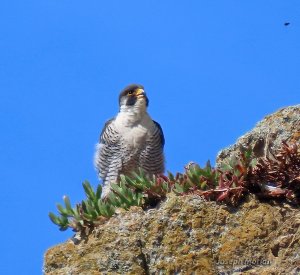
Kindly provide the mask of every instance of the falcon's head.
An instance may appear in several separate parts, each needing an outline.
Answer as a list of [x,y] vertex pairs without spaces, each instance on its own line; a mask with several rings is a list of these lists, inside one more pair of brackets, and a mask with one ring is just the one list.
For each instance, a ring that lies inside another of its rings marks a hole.
[[146,94],[142,85],[135,84],[131,84],[123,89],[120,94],[119,99],[119,101],[120,109],[125,111],[128,110],[134,110],[139,112],[144,111],[145,111],[149,103],[149,100]]

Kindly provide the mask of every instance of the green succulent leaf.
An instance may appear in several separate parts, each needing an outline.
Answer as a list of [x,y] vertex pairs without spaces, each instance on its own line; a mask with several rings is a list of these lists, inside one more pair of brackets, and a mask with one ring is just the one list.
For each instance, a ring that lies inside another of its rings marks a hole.
[[56,205],[59,212],[62,216],[68,216],[69,214],[70,213],[66,210],[68,209],[66,209],[60,204],[58,204]]
[[73,213],[73,209],[72,209],[69,197],[65,195],[63,198],[64,204],[65,202],[66,210],[68,213],[68,214],[72,214]]
[[89,182],[87,181],[86,180],[83,184],[83,187],[87,196],[89,199],[94,200],[96,197],[96,195],[93,190]]
[[99,184],[97,187],[96,194],[96,198],[97,200],[101,199],[102,191],[102,186]]
[[55,224],[57,225],[61,225],[61,222],[58,216],[57,217],[54,213],[50,212],[49,215],[50,220]]

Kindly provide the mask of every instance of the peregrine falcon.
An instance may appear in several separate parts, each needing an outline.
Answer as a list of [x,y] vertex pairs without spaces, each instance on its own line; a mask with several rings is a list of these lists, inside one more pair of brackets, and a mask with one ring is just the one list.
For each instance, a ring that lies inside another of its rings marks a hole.
[[154,174],[164,173],[164,156],[163,149],[165,140],[162,129],[159,123],[151,119],[147,111],[149,100],[142,85],[132,84],[123,89],[119,96],[119,112],[116,117],[107,121],[101,133],[99,142],[96,146],[96,150],[94,158],[94,164],[99,176],[103,181],[103,188],[102,197],[106,196],[110,190],[110,183],[116,183],[120,179],[120,175],[131,175],[131,173],[136,171],[141,167],[149,178]]

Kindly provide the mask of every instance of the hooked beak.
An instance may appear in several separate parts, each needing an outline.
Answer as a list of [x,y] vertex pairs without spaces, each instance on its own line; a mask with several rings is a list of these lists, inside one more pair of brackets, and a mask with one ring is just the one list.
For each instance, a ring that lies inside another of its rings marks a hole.
[[144,90],[140,88],[139,87],[136,91],[136,97],[139,98],[145,98],[146,96]]

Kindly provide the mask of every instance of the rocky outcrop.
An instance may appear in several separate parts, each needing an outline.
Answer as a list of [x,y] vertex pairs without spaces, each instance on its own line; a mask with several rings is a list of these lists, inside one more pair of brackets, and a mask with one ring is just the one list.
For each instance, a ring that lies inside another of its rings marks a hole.
[[300,105],[296,105],[280,109],[279,111],[267,116],[261,121],[249,132],[239,138],[235,144],[219,152],[217,158],[217,164],[236,155],[241,151],[249,148],[253,148],[254,157],[258,158],[261,157],[268,156],[279,149],[282,145],[282,141],[300,141]]
[[[299,206],[293,206],[282,200],[259,200],[253,195],[249,195],[238,207],[231,207],[214,202],[207,201],[196,195],[177,196],[171,192],[167,198],[154,208],[145,211],[138,207],[133,207],[128,211],[120,210],[111,218],[95,229],[84,239],[78,243],[75,238],[49,249],[45,255],[44,274],[178,274],[300,274],[300,211]],[[280,147],[283,140],[299,141],[300,135],[300,105],[292,107],[285,108],[265,118],[251,131],[239,139],[236,144],[222,151],[218,156],[218,162],[230,158],[242,148],[254,146],[256,156],[263,156],[276,151]]]
[[211,274],[230,274],[243,271],[243,274],[297,274],[300,270],[300,211],[285,203],[267,202],[261,202],[250,196],[242,205],[236,208],[232,208],[212,202],[205,201],[198,196],[192,195],[179,197],[171,194],[164,203],[156,208],[145,211],[137,207],[131,208],[129,212],[123,211],[98,228],[84,241],[75,245],[72,240],[49,249],[45,256],[44,274]]

